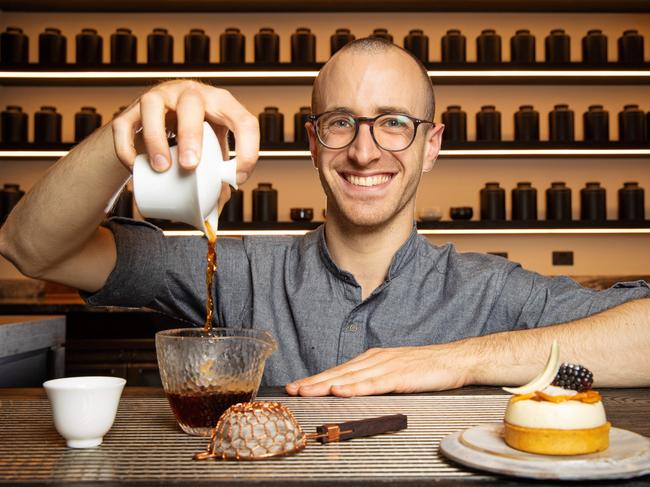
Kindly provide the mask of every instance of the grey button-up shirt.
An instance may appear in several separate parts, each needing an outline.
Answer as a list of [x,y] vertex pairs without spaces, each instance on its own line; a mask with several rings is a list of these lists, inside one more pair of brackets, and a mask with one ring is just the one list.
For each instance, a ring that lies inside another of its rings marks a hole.
[[[301,237],[246,237],[242,239],[222,238],[217,241],[218,268],[215,289],[215,314],[220,326],[261,328],[271,331],[278,341],[278,351],[268,360],[263,382],[267,385],[281,385],[343,363],[372,347],[398,347],[450,342],[466,337],[561,323],[593,314],[626,301],[650,296],[650,286],[644,281],[619,283],[604,292],[585,288],[566,277],[549,278],[523,269],[517,264],[502,258],[485,254],[456,252],[453,245],[435,246],[414,230],[394,256],[385,280],[366,300],[361,300],[361,288],[353,275],[337,267],[329,254],[322,227]],[[197,237],[164,237],[160,230],[144,222],[114,218],[108,225],[116,237],[117,263],[103,288],[96,293],[84,296],[89,304],[148,307],[198,326],[203,325],[205,309],[206,239]]]

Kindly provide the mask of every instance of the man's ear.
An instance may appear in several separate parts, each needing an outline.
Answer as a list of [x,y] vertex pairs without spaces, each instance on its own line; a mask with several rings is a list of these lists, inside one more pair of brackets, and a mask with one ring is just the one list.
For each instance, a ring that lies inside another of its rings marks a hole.
[[431,171],[436,161],[441,147],[442,135],[444,128],[444,124],[436,124],[434,127],[429,129],[426,134],[422,171],[426,173]]
[[317,158],[317,152],[318,142],[316,134],[314,124],[310,121],[305,122],[305,127],[307,132],[309,144],[309,149],[311,153],[312,164],[318,169]]

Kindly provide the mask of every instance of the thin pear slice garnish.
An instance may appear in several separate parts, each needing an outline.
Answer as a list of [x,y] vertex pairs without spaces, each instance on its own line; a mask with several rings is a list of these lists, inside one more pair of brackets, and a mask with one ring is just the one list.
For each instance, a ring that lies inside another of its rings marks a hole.
[[545,368],[541,373],[528,383],[519,387],[512,388],[508,387],[503,387],[502,389],[507,392],[515,395],[528,394],[537,391],[541,391],[552,383],[556,376],[560,367],[559,346],[557,340],[554,340],[551,349]]

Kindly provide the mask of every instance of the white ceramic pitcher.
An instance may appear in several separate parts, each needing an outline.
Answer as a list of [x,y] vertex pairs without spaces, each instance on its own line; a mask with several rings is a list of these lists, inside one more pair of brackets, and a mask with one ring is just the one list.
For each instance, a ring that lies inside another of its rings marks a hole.
[[144,217],[170,220],[186,223],[202,231],[207,235],[205,224],[206,219],[214,231],[218,229],[218,201],[223,181],[237,190],[236,173],[236,159],[224,160],[219,142],[209,123],[204,121],[201,157],[196,170],[184,170],[178,162],[178,146],[171,147],[171,167],[163,172],[157,172],[151,167],[148,154],[139,154],[136,158],[133,169],[133,186],[135,202],[140,212]]

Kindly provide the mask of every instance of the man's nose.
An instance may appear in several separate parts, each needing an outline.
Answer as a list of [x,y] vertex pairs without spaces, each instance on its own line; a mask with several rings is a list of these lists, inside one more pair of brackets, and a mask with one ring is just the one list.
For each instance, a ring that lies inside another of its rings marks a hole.
[[356,138],[353,143],[349,146],[348,153],[349,158],[359,164],[364,165],[368,164],[378,159],[381,155],[381,151],[374,141],[370,129],[370,125],[363,123],[359,126],[359,131]]

